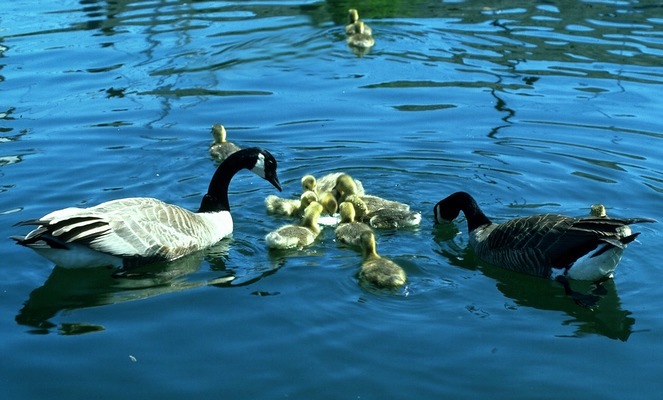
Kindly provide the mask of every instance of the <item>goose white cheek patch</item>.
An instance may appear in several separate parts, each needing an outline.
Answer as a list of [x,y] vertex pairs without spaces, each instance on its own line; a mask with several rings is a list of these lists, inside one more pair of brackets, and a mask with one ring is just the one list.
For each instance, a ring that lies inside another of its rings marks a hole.
[[251,169],[252,172],[259,176],[263,178],[265,178],[265,158],[263,154],[259,152],[256,162],[255,166]]

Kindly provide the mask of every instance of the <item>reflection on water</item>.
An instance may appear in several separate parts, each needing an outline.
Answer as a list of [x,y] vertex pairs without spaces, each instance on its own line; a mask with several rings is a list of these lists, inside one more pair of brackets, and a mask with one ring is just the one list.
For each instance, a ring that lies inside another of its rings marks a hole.
[[[203,286],[227,287],[241,285],[256,281],[264,275],[248,279],[243,282],[233,282],[236,276],[233,270],[225,268],[225,258],[228,254],[230,240],[225,240],[206,251],[193,254],[167,264],[159,264],[127,271],[114,271],[108,268],[70,269],[55,267],[46,281],[39,287],[33,290],[15,319],[19,324],[33,327],[31,333],[48,333],[56,327],[61,334],[78,334],[104,330],[102,326],[87,322],[63,322],[59,327],[50,320],[62,311],[116,304],[144,299],[158,295],[193,289]],[[203,259],[209,260],[215,277],[203,278],[194,274],[200,269]]]
[[[450,265],[473,271],[478,269],[484,275],[496,281],[496,288],[508,298],[513,300],[517,306],[531,307],[536,309],[560,311],[571,317],[562,324],[577,326],[574,336],[581,337],[585,334],[596,334],[623,341],[627,340],[632,332],[632,327],[635,323],[635,319],[631,317],[631,312],[622,308],[614,280],[610,279],[596,288],[591,282],[577,281],[571,282],[575,291],[582,293],[587,293],[591,290],[592,294],[601,296],[597,308],[593,309],[577,306],[564,292],[563,287],[554,281],[518,273],[482,263],[475,255],[470,246],[465,243],[456,243],[453,239],[458,232],[455,228],[439,227],[435,233],[435,241],[440,245],[436,252],[448,260]],[[510,308],[515,306],[505,305]]]

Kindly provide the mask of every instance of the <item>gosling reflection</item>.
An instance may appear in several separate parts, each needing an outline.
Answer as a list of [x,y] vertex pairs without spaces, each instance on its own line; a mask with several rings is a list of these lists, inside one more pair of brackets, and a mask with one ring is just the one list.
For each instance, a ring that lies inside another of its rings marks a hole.
[[435,240],[440,246],[436,252],[446,258],[451,265],[472,271],[478,270],[484,275],[495,280],[497,289],[508,298],[513,300],[516,306],[523,306],[543,310],[561,311],[572,318],[562,321],[563,325],[573,325],[576,329],[572,336],[579,337],[590,334],[597,334],[613,339],[627,341],[633,331],[635,319],[631,317],[631,312],[622,308],[614,280],[608,280],[599,285],[588,282],[578,282],[582,287],[578,286],[577,290],[588,291],[600,298],[598,305],[594,310],[579,306],[560,293],[558,284],[552,280],[542,279],[524,274],[516,273],[486,264],[479,260],[469,246],[462,247],[451,239],[457,234],[449,229],[438,229],[435,233]]

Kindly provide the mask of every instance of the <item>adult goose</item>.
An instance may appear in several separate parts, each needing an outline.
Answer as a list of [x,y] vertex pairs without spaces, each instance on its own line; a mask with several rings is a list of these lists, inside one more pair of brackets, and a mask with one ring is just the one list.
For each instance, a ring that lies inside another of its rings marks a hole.
[[151,263],[171,261],[190,253],[211,246],[232,233],[233,225],[228,198],[228,187],[233,176],[242,169],[248,169],[269,182],[281,192],[281,187],[277,175],[277,161],[267,150],[256,148],[246,148],[232,154],[220,164],[213,176],[197,212],[192,212],[180,207],[152,198],[127,198],[109,201],[90,208],[67,208],[52,212],[40,218],[22,222],[16,225],[38,225],[24,237],[12,237],[19,244],[30,248],[61,267],[72,268],[111,266],[128,268]]
[[557,280],[564,286],[566,292],[581,304],[587,301],[591,301],[572,291],[566,278],[598,282],[611,277],[628,243],[632,242],[640,234],[631,232],[630,224],[657,221],[645,218],[625,218],[589,217],[577,218],[554,214],[543,214],[513,219],[500,224],[491,222],[481,210],[472,196],[465,192],[456,192],[434,205],[434,217],[436,223],[454,220],[462,211],[466,217],[469,235],[469,243],[479,258],[486,262],[503,268]]

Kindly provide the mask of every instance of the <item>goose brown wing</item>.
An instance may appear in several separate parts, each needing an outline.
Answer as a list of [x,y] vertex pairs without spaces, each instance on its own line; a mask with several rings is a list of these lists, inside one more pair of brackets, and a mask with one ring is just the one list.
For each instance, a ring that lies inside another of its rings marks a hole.
[[551,267],[563,268],[569,266],[579,258],[594,250],[603,243],[622,248],[638,234],[632,235],[624,228],[632,223],[653,221],[646,219],[583,218],[579,219],[555,214],[543,214],[508,221],[495,227],[487,239],[487,246],[494,251],[504,253],[503,257],[512,259],[520,258],[519,262],[543,263]]

